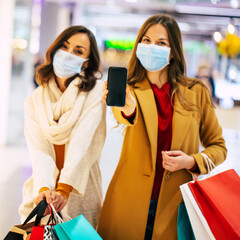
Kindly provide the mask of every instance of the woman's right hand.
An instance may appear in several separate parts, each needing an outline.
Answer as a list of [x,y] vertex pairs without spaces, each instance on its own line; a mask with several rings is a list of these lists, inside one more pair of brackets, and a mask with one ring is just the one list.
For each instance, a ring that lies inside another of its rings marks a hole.
[[[52,203],[57,212],[59,212],[64,208],[67,203],[68,199],[63,195],[55,191],[53,191],[47,190],[42,192],[37,196],[35,200],[35,204],[37,205],[44,199],[46,199],[46,201],[49,205],[50,204]],[[50,213],[48,207],[43,215],[48,215]]]
[[[49,190],[45,190],[47,191],[43,191],[36,197],[35,202],[35,204],[38,205],[42,200],[46,199],[46,202],[49,204],[53,203],[53,199],[54,201],[52,194],[53,193]],[[45,211],[44,216],[50,214],[49,208],[48,207]]]
[[[123,107],[114,107],[121,111],[127,116],[129,116],[135,111],[136,107],[136,101],[132,94],[131,95],[130,89],[128,86],[126,89],[126,97],[125,106]],[[106,100],[108,92],[107,85],[107,81],[105,81],[103,85],[103,91],[102,98],[105,103],[106,103]]]
[[47,191],[43,191],[36,197],[35,202],[35,204],[38,205],[42,200],[46,199],[46,201],[49,205],[50,204],[54,201],[53,200],[52,194],[50,190],[45,190]]

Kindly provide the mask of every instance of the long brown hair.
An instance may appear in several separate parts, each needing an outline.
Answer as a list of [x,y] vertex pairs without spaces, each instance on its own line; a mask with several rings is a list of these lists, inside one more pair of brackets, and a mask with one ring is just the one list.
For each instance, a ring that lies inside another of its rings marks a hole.
[[146,71],[138,59],[136,55],[137,45],[141,42],[143,37],[146,32],[152,25],[159,24],[163,25],[166,29],[168,33],[169,42],[173,58],[170,60],[170,64],[168,66],[168,79],[171,85],[172,89],[172,93],[171,97],[172,101],[175,94],[177,93],[180,100],[185,108],[190,110],[194,108],[194,105],[186,100],[182,95],[179,90],[178,83],[179,83],[190,88],[200,80],[186,77],[186,65],[184,56],[183,52],[182,39],[181,33],[178,25],[174,18],[169,15],[162,14],[160,15],[155,15],[147,19],[140,29],[138,33],[137,37],[128,66],[128,84],[134,87],[136,83],[141,82],[146,78]]
[[69,78],[65,82],[66,88],[75,77],[79,76],[82,80],[78,88],[84,91],[90,91],[95,85],[97,78],[98,80],[97,73],[102,73],[99,71],[100,63],[100,58],[96,40],[93,34],[90,30],[83,26],[71,26],[63,31],[49,47],[46,53],[45,62],[37,67],[36,72],[36,80],[39,85],[46,84],[51,78],[55,76],[53,69],[53,57],[57,50],[62,47],[63,43],[67,40],[73,35],[77,33],[86,33],[90,41],[90,53],[88,59],[88,64],[84,71],[84,76],[77,74]]

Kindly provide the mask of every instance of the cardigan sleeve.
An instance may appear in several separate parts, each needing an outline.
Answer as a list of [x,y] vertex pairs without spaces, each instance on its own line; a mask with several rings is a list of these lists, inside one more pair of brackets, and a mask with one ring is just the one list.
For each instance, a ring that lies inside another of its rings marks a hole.
[[56,166],[55,159],[55,154],[53,146],[46,138],[41,131],[40,126],[35,116],[34,111],[33,103],[31,97],[26,99],[24,106],[24,133],[27,144],[30,157],[32,161],[33,171],[34,192],[34,196],[37,196],[41,188],[46,187],[51,190],[55,189],[56,180],[59,172]]
[[[200,138],[202,145],[205,149],[202,152],[206,154],[214,163],[216,165],[220,164],[226,159],[227,151],[225,144],[225,141],[222,135],[222,129],[218,121],[215,111],[214,106],[212,106],[210,96],[207,90],[203,87],[202,89],[200,103],[201,118],[200,123],[200,128],[199,130],[200,134]],[[207,170],[204,161],[204,157],[200,153],[192,154],[195,159],[201,174],[205,174]]]
[[62,170],[60,175],[59,182],[67,184],[72,186],[74,192],[80,195],[84,195],[88,181],[91,167],[94,163],[100,159],[102,149],[104,145],[106,134],[106,107],[105,103],[101,100],[102,87],[102,83],[100,86],[99,84],[90,92],[84,108],[82,112],[78,122],[73,130],[65,158],[64,166]]

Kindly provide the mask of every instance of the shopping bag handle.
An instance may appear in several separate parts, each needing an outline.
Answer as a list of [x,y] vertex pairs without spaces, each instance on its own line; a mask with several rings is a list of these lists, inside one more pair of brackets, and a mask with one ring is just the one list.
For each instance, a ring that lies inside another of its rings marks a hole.
[[50,204],[50,209],[51,207],[52,214],[55,219],[56,220],[61,223],[65,222],[63,220],[56,211],[53,205],[54,204]]
[[36,215],[35,226],[38,226],[40,222],[44,215],[45,211],[48,206],[48,205],[45,199],[41,201],[32,211],[26,219],[22,225],[24,226],[27,223]]
[[[201,155],[203,156],[207,169],[207,174],[205,175],[210,175],[211,171],[216,167],[214,163],[212,161],[206,154],[202,152]],[[193,173],[192,175],[193,179],[198,179],[199,177],[199,175]]]

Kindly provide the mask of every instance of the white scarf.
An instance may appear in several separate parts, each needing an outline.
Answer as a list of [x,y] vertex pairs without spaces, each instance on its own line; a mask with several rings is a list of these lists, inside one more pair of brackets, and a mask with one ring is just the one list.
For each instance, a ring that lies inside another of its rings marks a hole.
[[80,91],[77,85],[81,82],[80,78],[75,78],[69,85],[63,93],[60,90],[57,85],[55,80],[51,79],[45,87],[41,86],[37,88],[33,95],[33,102],[36,116],[44,135],[51,143],[59,145],[66,144],[70,139],[72,130],[78,121],[80,117],[86,97],[87,92]]

